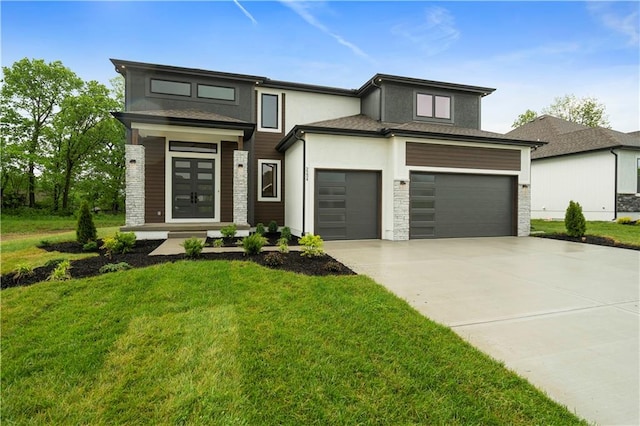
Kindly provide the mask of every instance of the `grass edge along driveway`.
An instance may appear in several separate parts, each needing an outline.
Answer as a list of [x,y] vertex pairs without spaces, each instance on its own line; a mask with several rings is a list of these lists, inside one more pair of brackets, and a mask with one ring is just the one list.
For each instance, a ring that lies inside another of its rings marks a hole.
[[2,419],[13,424],[163,424],[167,423],[258,424],[585,424],[524,380],[469,345],[449,329],[432,322],[366,276],[318,278],[265,269],[249,262],[181,262],[63,282],[50,282],[2,291]]

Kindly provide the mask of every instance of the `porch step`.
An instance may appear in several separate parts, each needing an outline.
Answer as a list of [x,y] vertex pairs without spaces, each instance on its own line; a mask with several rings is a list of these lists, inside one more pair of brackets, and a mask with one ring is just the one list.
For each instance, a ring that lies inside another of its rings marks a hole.
[[194,237],[197,238],[206,238],[207,236],[207,231],[172,231],[168,232],[168,239],[178,238],[185,239]]

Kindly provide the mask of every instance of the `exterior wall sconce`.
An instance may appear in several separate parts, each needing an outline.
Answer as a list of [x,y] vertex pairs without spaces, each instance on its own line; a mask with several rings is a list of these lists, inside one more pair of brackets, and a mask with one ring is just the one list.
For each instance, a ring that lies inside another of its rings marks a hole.
[[239,163],[238,166],[239,169],[243,169],[243,164],[241,163]]
[[402,180],[404,181],[400,181],[400,185],[406,185],[406,181]]
[[131,164],[135,164],[138,162],[134,159],[132,159],[128,162]]

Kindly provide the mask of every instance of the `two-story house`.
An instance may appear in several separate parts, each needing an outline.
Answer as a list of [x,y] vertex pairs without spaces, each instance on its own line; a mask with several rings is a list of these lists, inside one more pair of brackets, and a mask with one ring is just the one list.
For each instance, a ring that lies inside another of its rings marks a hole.
[[245,232],[258,223],[276,222],[290,227],[295,236],[313,232],[327,239],[390,239],[528,235],[530,214],[530,148],[544,144],[480,130],[482,98],[495,90],[489,88],[378,74],[356,89],[344,89],[274,80],[264,77],[116,60],[112,60],[118,72],[126,78],[125,111],[113,113],[127,128],[126,230],[135,231],[140,238],[164,238],[173,230],[200,230],[216,236],[221,226],[232,222]]

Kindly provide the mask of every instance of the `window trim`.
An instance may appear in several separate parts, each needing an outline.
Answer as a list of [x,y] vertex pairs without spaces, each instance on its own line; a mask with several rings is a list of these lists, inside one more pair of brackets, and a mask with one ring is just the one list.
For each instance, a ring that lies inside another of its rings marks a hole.
[[[281,133],[282,131],[282,97],[283,99],[282,93],[269,92],[265,91],[258,91],[257,108],[257,114],[258,128],[257,130],[262,132]],[[275,128],[267,127],[263,127],[262,120],[262,101],[264,95],[271,96],[275,96],[277,101],[277,110],[276,115],[277,125]]]
[[[183,98],[191,98],[193,90],[191,82],[172,80],[157,78],[149,77],[149,92],[155,95],[171,96],[175,96]],[[172,93],[153,91],[153,81],[158,81],[172,83],[185,84],[189,86],[189,94],[187,95]]]
[[640,157],[638,157],[636,158],[637,170],[637,180],[636,195],[640,195]]
[[[414,91],[414,108],[413,112],[415,120],[430,121],[449,123],[453,123],[454,109],[454,96],[446,94],[418,91]],[[418,97],[421,95],[431,97],[431,115],[418,115]],[[447,118],[437,116],[437,98],[445,98],[449,100],[449,117]]]
[[[281,177],[282,175],[281,160],[267,159],[258,159],[257,178],[257,197],[259,202],[281,202],[282,186],[282,181]],[[263,182],[262,168],[263,164],[276,164],[276,174],[275,178],[276,192],[276,197],[267,197],[263,196],[262,192]]]

